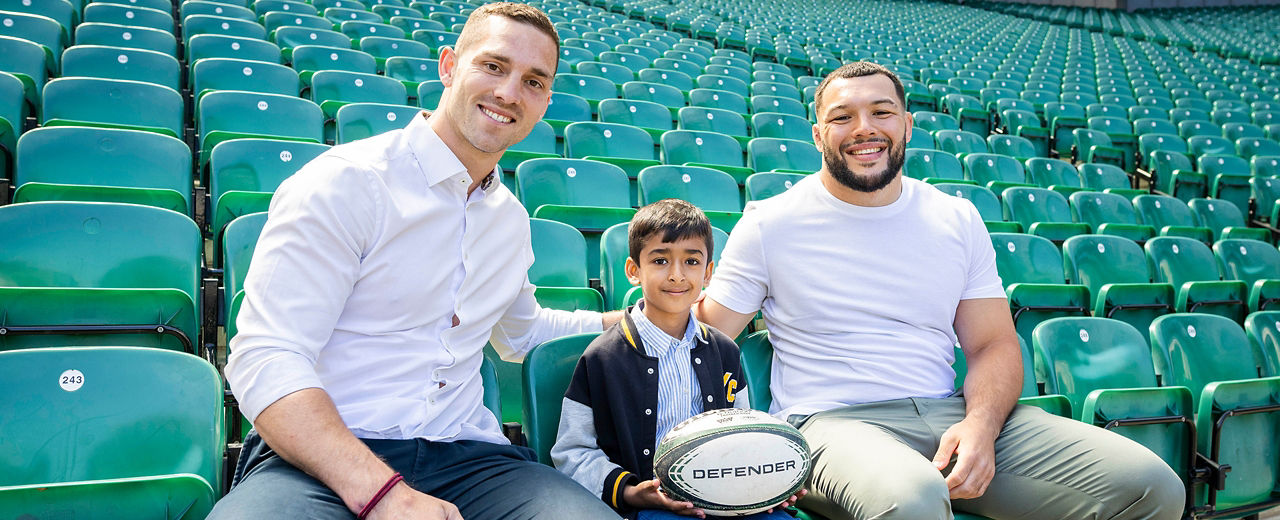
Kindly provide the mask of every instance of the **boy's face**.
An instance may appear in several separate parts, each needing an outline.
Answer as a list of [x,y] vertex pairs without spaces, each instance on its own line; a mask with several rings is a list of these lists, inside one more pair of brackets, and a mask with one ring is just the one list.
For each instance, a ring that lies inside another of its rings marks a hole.
[[656,233],[645,240],[637,262],[630,257],[626,259],[625,271],[630,282],[642,287],[647,312],[654,311],[670,314],[688,314],[690,308],[710,279],[713,263],[707,254],[705,240],[700,237],[683,238],[673,242],[663,242],[661,233]]

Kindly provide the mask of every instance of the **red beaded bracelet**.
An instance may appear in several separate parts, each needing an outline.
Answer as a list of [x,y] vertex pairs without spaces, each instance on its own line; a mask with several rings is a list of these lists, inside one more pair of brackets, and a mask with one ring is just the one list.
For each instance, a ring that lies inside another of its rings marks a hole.
[[365,520],[379,502],[395,485],[403,480],[403,476],[397,472],[391,477],[363,508],[357,516],[357,520]]

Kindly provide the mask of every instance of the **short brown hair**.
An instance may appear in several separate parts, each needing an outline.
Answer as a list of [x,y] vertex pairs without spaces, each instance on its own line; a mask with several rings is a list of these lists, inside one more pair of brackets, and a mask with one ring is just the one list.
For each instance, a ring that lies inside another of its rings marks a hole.
[[495,15],[505,17],[534,27],[551,38],[556,46],[556,58],[558,66],[560,43],[560,39],[550,19],[544,12],[533,6],[509,2],[497,2],[483,5],[471,12],[454,46],[454,51],[460,53],[478,38],[474,28],[487,18]]
[[661,242],[673,242],[687,238],[701,238],[705,243],[708,262],[712,256],[714,248],[711,224],[705,214],[698,208],[689,202],[678,199],[663,199],[640,208],[631,220],[628,233],[629,256],[638,263],[645,242],[661,233]]
[[864,61],[858,61],[844,64],[824,78],[817,88],[815,95],[815,112],[819,114],[823,104],[822,97],[828,85],[834,80],[868,76],[879,74],[887,76],[892,82],[899,100],[904,110],[906,107],[904,87],[897,75],[888,69],[876,63]]

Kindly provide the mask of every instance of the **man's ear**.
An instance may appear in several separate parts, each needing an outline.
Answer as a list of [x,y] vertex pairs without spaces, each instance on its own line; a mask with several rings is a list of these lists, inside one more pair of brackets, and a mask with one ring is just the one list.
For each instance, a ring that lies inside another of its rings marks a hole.
[[443,86],[448,87],[452,86],[453,77],[453,73],[458,65],[457,60],[457,54],[451,46],[444,46],[439,49],[438,69],[438,73]]
[[628,280],[632,285],[636,286],[640,285],[640,282],[638,270],[638,264],[629,256],[625,259],[624,271]]

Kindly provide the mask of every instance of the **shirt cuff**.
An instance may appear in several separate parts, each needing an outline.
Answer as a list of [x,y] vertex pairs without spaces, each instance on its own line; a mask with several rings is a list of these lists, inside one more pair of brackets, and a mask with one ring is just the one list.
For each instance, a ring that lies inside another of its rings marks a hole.
[[244,356],[238,356],[227,366],[226,375],[232,390],[237,399],[240,410],[251,422],[255,421],[258,415],[269,406],[284,397],[295,392],[310,388],[323,388],[311,361],[303,355],[286,351],[249,353]]
[[603,332],[603,324],[602,320],[603,314],[595,311],[577,310],[573,312],[574,318],[579,321],[580,333]]

